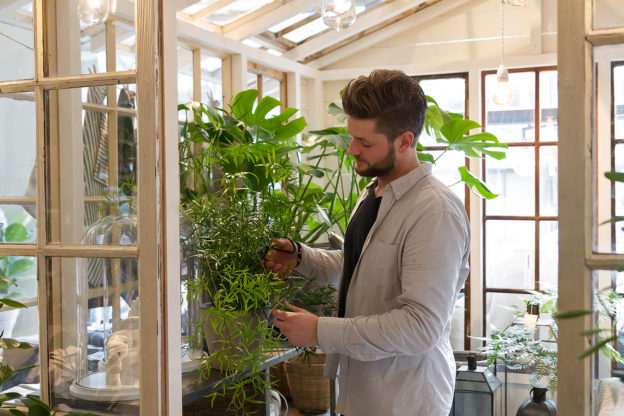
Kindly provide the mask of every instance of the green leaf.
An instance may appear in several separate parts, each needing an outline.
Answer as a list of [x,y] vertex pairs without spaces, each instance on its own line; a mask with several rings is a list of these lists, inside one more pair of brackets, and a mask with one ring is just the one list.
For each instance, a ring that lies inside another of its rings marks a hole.
[[487,199],[492,199],[497,197],[498,195],[491,192],[483,182],[479,179],[474,176],[469,172],[465,166],[460,166],[458,169],[460,173],[461,180],[474,192],[478,194]]
[[347,117],[343,109],[333,102],[328,105],[328,109],[327,110],[329,114],[336,117],[339,122],[343,123],[346,121],[346,117]]
[[12,415],[19,416],[30,416],[25,413],[17,409],[10,409],[9,411]]
[[24,259],[19,259],[9,264],[7,272],[7,276],[13,276],[25,273],[34,269],[36,266],[35,262],[31,259],[23,258]]
[[233,115],[238,119],[249,125],[253,124],[253,106],[258,96],[258,91],[254,89],[242,91],[235,96],[232,102],[231,109]]
[[23,308],[27,307],[23,304],[17,301],[10,299],[6,298],[2,298],[1,300],[0,298],[0,303],[1,303],[7,306],[17,308]]
[[605,177],[606,177],[613,182],[624,182],[624,172],[618,172],[613,171],[609,172],[605,172]]
[[294,120],[284,125],[282,125],[275,129],[275,133],[274,140],[284,140],[293,137],[301,132],[307,125],[307,123],[303,117]]
[[624,221],[624,216],[615,216],[611,218],[600,223],[600,225],[606,224],[609,223],[614,223]]
[[569,311],[561,311],[556,313],[554,317],[557,319],[572,319],[577,318],[582,316],[591,315],[593,311],[585,310],[571,310]]
[[418,159],[421,161],[428,162],[435,164],[435,160],[433,156],[431,154],[423,152],[417,152]]
[[26,228],[23,224],[13,223],[8,226],[5,231],[5,242],[24,242],[27,238],[28,233]]
[[481,125],[475,121],[462,119],[454,119],[444,124],[440,129],[440,131],[442,134],[450,144],[460,141],[469,130],[482,127]]
[[601,349],[606,345],[607,345],[616,340],[617,340],[617,336],[613,336],[602,340],[594,345],[589,349],[584,352],[578,357],[580,358],[584,358],[589,356],[593,354]]

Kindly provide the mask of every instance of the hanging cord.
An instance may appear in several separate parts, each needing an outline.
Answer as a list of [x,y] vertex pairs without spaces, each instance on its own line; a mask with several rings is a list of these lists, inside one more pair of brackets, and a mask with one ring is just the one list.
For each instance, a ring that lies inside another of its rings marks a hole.
[[504,0],[501,0],[500,7],[500,11],[501,31],[501,65],[504,65],[504,15],[503,10]]
[[4,34],[5,33],[0,32],[0,36],[1,35],[18,44],[32,51],[33,49],[33,48],[13,38],[8,35]]

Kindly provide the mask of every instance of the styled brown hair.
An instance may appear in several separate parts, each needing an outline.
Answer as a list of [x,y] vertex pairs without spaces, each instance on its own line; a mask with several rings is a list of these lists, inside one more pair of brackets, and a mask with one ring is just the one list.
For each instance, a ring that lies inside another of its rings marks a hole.
[[415,146],[424,124],[427,103],[425,95],[418,81],[397,70],[385,70],[379,69],[371,72],[369,76],[361,76],[349,82],[343,91],[342,98],[343,109],[347,115],[359,119],[374,119],[376,123],[376,130],[380,133],[385,134],[389,141],[393,140],[405,131],[411,131],[414,135],[412,146]]

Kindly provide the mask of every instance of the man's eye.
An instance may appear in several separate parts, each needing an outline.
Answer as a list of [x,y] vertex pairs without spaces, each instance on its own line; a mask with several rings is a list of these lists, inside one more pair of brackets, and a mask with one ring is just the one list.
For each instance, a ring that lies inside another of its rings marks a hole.
[[367,148],[373,147],[372,146],[371,144],[363,143],[362,142],[362,147]]

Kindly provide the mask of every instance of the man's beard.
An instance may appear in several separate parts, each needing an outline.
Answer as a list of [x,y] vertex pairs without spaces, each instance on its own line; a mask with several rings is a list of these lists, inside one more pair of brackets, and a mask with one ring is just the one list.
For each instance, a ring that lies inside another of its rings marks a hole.
[[390,144],[388,153],[385,158],[380,161],[375,163],[360,171],[358,169],[356,163],[355,169],[358,174],[364,177],[382,177],[389,173],[394,167],[395,163],[396,155],[394,147]]

